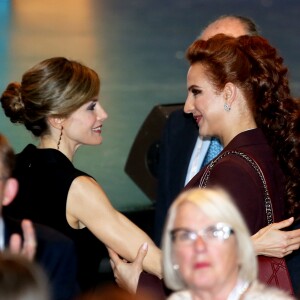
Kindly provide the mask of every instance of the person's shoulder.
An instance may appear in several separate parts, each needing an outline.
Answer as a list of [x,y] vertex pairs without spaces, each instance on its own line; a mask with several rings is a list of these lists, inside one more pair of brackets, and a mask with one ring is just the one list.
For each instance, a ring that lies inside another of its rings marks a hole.
[[213,173],[218,173],[225,169],[226,173],[229,170],[238,173],[244,172],[244,169],[251,169],[251,167],[249,163],[244,159],[238,155],[232,154],[231,153],[226,151],[227,152],[221,152],[221,154],[214,160],[212,162],[210,166]]
[[18,162],[28,158],[29,157],[33,156],[33,154],[34,156],[37,150],[37,148],[36,146],[32,144],[28,144],[28,145],[24,147],[24,149],[20,151],[20,152],[16,154],[16,159]]
[[251,286],[245,296],[244,300],[294,300],[296,299],[290,295],[283,290],[280,289],[275,287],[268,286],[260,282],[256,281]]

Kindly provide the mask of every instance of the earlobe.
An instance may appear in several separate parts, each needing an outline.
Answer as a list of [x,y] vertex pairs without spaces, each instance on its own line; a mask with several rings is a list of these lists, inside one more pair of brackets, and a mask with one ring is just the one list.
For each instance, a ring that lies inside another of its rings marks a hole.
[[48,121],[51,126],[57,129],[61,129],[62,125],[62,124],[64,120],[63,118],[53,117],[48,117]]
[[3,206],[7,206],[8,205],[12,202],[16,195],[18,190],[18,181],[14,178],[8,178],[10,179],[6,180],[4,188],[3,200],[2,202]]

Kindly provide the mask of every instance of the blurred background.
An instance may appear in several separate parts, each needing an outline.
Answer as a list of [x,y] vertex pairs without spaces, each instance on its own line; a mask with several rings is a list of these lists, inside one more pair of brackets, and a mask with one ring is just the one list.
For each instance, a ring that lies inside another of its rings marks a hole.
[[[81,147],[75,157],[74,165],[94,176],[104,189],[116,208],[124,212],[144,211],[153,208],[153,203],[126,173],[124,169],[131,147],[140,128],[152,109],[159,104],[181,103],[185,101],[186,91],[186,73],[188,66],[184,56],[186,48],[196,38],[207,23],[224,14],[237,14],[252,18],[258,25],[262,34],[278,48],[289,69],[292,90],[294,95],[300,96],[300,62],[299,58],[300,40],[300,0],[116,0],[0,0],[0,81],[1,93],[10,81],[20,81],[23,73],[29,68],[41,60],[54,56],[62,56],[79,61],[98,71],[102,81],[100,99],[109,116],[103,127],[103,144],[95,147]],[[0,110],[0,131],[8,137],[17,153],[26,145],[37,141],[21,126],[13,125]]]

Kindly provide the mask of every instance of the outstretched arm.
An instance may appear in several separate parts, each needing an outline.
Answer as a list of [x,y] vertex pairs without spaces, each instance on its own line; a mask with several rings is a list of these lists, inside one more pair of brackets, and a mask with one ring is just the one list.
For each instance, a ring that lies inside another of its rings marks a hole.
[[293,223],[294,219],[293,217],[282,221],[271,224],[263,228],[251,237],[254,244],[255,252],[256,250],[257,255],[263,255],[280,258],[292,253],[292,251],[299,249],[300,243],[300,229],[288,231],[281,230],[289,226]]
[[69,191],[67,202],[67,219],[71,227],[76,228],[81,228],[86,226],[91,232],[109,248],[116,252],[120,256],[130,262],[134,261],[139,248],[145,241],[148,245],[148,253],[144,260],[143,265],[144,270],[161,278],[162,277],[161,262],[161,252],[147,234],[138,227],[122,214],[115,209],[111,204],[105,193],[96,181],[89,177],[81,176],[74,180]]

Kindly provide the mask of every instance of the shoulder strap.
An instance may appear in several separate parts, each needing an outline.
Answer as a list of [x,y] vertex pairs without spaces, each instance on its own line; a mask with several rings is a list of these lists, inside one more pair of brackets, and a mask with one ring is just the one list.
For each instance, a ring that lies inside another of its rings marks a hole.
[[268,190],[266,181],[262,171],[260,167],[256,161],[251,157],[243,152],[239,151],[231,150],[229,150],[224,152],[213,160],[209,164],[205,170],[200,180],[199,187],[204,188],[206,187],[210,174],[214,166],[223,158],[228,155],[236,155],[242,158],[249,164],[252,166],[259,176],[262,182],[263,186],[264,194],[265,206],[268,224],[270,224],[274,222],[273,211],[271,199]]

